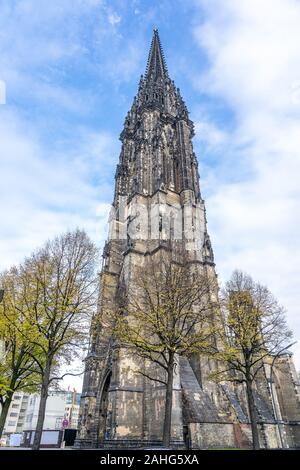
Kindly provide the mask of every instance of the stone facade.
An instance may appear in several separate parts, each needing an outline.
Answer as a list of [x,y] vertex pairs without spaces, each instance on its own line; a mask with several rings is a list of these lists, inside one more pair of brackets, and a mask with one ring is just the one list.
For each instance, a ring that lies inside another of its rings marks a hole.
[[[154,367],[131,355],[116,343],[112,336],[112,313],[118,309],[120,287],[124,285],[129,290],[135,286],[136,267],[146,265],[149,259],[157,259],[165,252],[171,261],[180,258],[182,252],[188,252],[189,261],[195,269],[204,270],[211,276],[216,276],[213,253],[207,229],[205,205],[200,193],[198,166],[192,143],[194,128],[179,90],[169,76],[157,31],[154,32],[145,75],[141,77],[137,95],[127,116],[121,136],[122,148],[116,172],[115,192],[108,239],[103,252],[103,265],[100,277],[100,292],[98,310],[91,328],[91,346],[85,361],[85,370],[77,447],[125,448],[161,445],[164,410],[164,386],[158,382],[150,381],[135,371]],[[173,392],[172,443],[173,448],[251,447],[251,436],[245,390],[242,385],[218,384],[209,380],[209,374],[217,367],[213,360],[198,356],[191,359],[179,358]],[[265,370],[257,379],[255,396],[260,422],[260,438],[262,447],[295,447],[300,445],[299,425],[300,421],[299,388],[290,355],[284,355],[276,361],[272,379],[268,380],[269,371]]]

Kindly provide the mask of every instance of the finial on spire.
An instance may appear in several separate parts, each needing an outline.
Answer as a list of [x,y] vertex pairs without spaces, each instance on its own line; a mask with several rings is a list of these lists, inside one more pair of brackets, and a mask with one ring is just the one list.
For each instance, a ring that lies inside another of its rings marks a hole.
[[145,77],[148,78],[152,75],[155,79],[158,77],[164,77],[168,75],[167,67],[165,61],[158,33],[158,29],[155,27],[153,30],[153,36],[150,49],[146,70]]

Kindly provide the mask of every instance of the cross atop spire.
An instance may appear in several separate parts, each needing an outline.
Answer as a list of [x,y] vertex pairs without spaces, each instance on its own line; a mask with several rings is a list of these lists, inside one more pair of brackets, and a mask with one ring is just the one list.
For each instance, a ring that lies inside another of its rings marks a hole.
[[153,36],[150,49],[145,75],[146,79],[152,77],[156,79],[159,77],[163,78],[168,76],[167,66],[166,65],[158,33],[158,29],[154,29]]

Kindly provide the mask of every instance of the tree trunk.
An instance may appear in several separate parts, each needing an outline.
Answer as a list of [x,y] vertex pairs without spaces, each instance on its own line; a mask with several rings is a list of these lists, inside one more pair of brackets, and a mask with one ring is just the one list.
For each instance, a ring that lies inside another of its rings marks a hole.
[[257,420],[257,414],[254,399],[252,384],[253,383],[251,379],[247,379],[246,384],[247,389],[247,393],[249,412],[251,425],[252,437],[253,445],[253,449],[256,450],[260,449],[259,440],[259,436]]
[[9,393],[6,398],[3,405],[1,410],[0,421],[0,439],[2,436],[3,432],[7,416],[12,399],[13,393]]
[[47,360],[43,377],[41,389],[41,394],[39,407],[37,424],[35,432],[33,445],[31,450],[39,450],[41,441],[44,421],[46,408],[46,401],[47,403],[49,385],[51,365],[50,366],[50,361]]
[[165,402],[165,413],[163,431],[163,443],[164,447],[170,447],[171,431],[172,407],[173,388],[174,368],[174,354],[172,351],[169,355],[169,359],[167,379],[166,395]]

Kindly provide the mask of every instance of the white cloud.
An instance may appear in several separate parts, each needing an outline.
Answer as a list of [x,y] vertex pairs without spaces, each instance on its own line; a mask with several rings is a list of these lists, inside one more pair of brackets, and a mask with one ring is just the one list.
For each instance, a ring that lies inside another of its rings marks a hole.
[[2,105],[6,104],[6,83],[2,80],[0,80],[0,105]]
[[114,12],[110,12],[108,15],[108,19],[109,23],[113,26],[115,26],[119,24],[121,20],[121,17]]
[[[99,244],[105,238],[106,222],[110,199],[113,192],[113,181],[111,177],[119,151],[117,136],[113,139],[109,133],[89,127],[89,119],[79,127],[77,122],[85,122],[82,118],[96,111],[92,95],[77,84],[74,69],[82,60],[86,69],[97,78],[98,67],[89,56],[89,48],[106,49],[92,42],[105,37],[116,38],[107,15],[107,8],[105,0],[41,0],[37,2],[33,0],[4,0],[0,5],[0,77],[7,85],[7,104],[0,107],[0,149],[1,171],[0,197],[1,231],[0,269],[20,260],[34,248],[55,234],[78,225],[86,229]],[[118,61],[119,68],[113,72],[122,76],[123,50],[121,55],[111,58],[114,64]],[[110,21],[116,24],[120,18],[112,11]],[[123,69],[128,75],[129,66],[126,62]],[[65,111],[73,114],[72,119],[66,118]],[[129,54],[131,67],[135,54]]]
[[[25,99],[33,103],[37,101],[44,105],[47,99],[50,105],[58,105],[72,111],[76,110],[80,112],[90,105],[92,89],[85,89],[84,84],[79,89],[77,81],[79,74],[87,74],[88,79],[95,86],[91,77],[101,81],[104,77],[118,81],[138,73],[137,66],[141,59],[142,52],[135,42],[129,40],[125,42],[117,27],[121,21],[121,16],[111,9],[105,0],[38,0],[3,0],[0,5],[0,79],[7,83],[8,102]],[[69,85],[65,86],[64,78],[68,80]]]
[[[71,144],[66,146],[66,151],[50,155],[42,145],[37,134],[13,112],[5,110],[3,106],[1,115],[0,128],[1,180],[0,191],[1,237],[0,270],[22,260],[22,258],[50,237],[78,226],[86,229],[97,243],[101,244],[106,236],[106,224],[110,207],[109,201],[98,204],[101,199],[105,201],[103,190],[112,193],[112,184],[102,170],[104,163],[107,169],[115,164],[115,141],[107,134],[95,134],[83,129],[79,130],[80,142],[75,150]],[[94,172],[97,177],[93,184]]]
[[[209,61],[208,71],[198,81],[197,86],[202,90],[226,102],[233,112],[236,125],[219,155],[220,165],[209,170],[208,181],[215,184],[208,190],[207,207],[208,219],[215,247],[217,267],[223,279],[229,276],[232,269],[238,267],[249,272],[257,279],[267,284],[288,310],[288,321],[294,331],[296,340],[300,341],[299,285],[300,281],[300,187],[299,183],[300,165],[299,151],[300,143],[300,105],[298,85],[300,77],[299,45],[300,41],[300,3],[296,0],[229,0],[225,2],[218,0],[198,1],[204,11],[204,20],[194,30],[196,41],[206,51]],[[210,143],[217,131],[211,133],[203,126],[202,130]],[[300,345],[296,349],[296,363],[300,367]],[[241,167],[250,169],[247,174],[241,173]]]
[[204,143],[207,149],[211,150],[215,148],[225,144],[228,138],[228,136],[226,132],[218,128],[214,123],[207,119],[202,119],[200,120],[196,120],[194,124],[195,124],[195,139],[202,143]]

